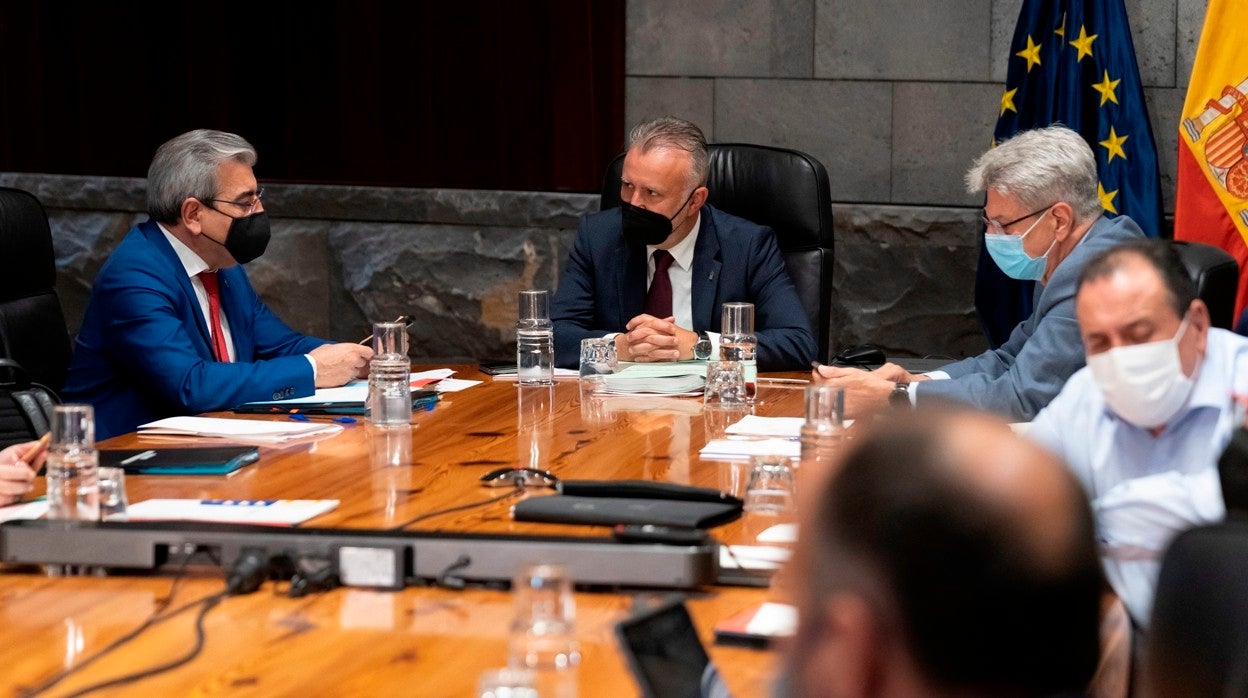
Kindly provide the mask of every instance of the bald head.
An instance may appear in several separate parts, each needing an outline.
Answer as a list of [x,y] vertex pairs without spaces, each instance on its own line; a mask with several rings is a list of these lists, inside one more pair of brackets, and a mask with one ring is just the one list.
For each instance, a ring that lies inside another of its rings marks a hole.
[[[1081,489],[1064,465],[993,417],[971,413],[920,411],[881,423],[854,444],[803,528],[801,558],[806,566],[803,582],[809,584],[800,602],[803,641],[810,644],[838,641],[821,636],[819,625],[831,624],[827,599],[861,599],[873,654],[909,663],[924,693],[965,691],[996,695],[1038,695],[1085,686],[1097,658],[1097,619],[1101,580],[1093,533],[1093,518]],[[894,666],[883,674],[899,675]]]

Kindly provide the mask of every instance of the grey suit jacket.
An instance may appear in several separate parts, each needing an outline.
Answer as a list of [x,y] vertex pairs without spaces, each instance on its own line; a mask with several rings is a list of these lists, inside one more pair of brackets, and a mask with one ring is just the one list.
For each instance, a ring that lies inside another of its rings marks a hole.
[[939,398],[954,400],[1019,421],[1029,421],[1059,393],[1068,378],[1085,365],[1084,349],[1075,316],[1075,293],[1078,276],[1088,260],[1102,250],[1143,235],[1137,224],[1125,215],[1112,218],[1101,217],[1088,231],[1081,242],[1056,268],[1048,283],[1036,285],[1033,314],[1014,328],[1009,338],[1000,348],[941,367],[951,379],[919,382],[913,385],[916,403]]

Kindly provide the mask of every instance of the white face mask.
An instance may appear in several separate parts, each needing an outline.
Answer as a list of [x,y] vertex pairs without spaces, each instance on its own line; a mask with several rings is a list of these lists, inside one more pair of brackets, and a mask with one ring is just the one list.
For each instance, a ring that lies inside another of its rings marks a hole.
[[1165,425],[1185,403],[1194,385],[1193,380],[1183,373],[1178,345],[1188,326],[1188,320],[1186,315],[1173,338],[1130,346],[1118,347],[1088,357],[1087,362],[1107,404],[1114,413],[1127,422],[1142,428],[1151,429]]

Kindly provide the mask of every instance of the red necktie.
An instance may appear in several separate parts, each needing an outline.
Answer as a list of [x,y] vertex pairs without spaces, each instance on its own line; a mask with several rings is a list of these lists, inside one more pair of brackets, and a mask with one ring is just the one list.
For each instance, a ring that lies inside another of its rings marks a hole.
[[644,312],[657,318],[663,319],[672,315],[672,298],[673,294],[669,271],[674,259],[668,251],[659,249],[653,252],[655,271],[647,294]]
[[209,316],[214,356],[218,362],[230,362],[229,354],[220,318],[220,298],[219,285],[216,271],[204,271],[198,275],[207,293],[209,304]]

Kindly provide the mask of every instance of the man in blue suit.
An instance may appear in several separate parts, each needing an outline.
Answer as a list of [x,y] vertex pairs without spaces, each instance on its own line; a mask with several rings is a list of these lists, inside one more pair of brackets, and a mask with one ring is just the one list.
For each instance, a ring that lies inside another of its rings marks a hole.
[[577,367],[581,339],[614,335],[619,359],[629,361],[667,361],[692,358],[701,334],[720,331],[720,308],[725,301],[754,303],[758,370],[799,370],[807,367],[816,354],[816,344],[771,230],[706,205],[709,155],[703,133],[692,123],[669,117],[639,124],[631,133],[622,171],[621,206],[583,218],[552,305],[557,366]]
[[851,417],[890,404],[908,407],[936,399],[957,401],[1019,421],[1030,421],[1059,393],[1069,377],[1084,365],[1084,349],[1074,314],[1077,279],[1085,264],[1100,251],[1142,236],[1140,228],[1127,215],[1106,219],[1098,190],[1096,162],[1090,147],[1078,133],[1059,124],[1020,133],[981,155],[966,176],[969,191],[987,193],[983,216],[985,244],[995,263],[1011,278],[1037,281],[1033,314],[1017,326],[1002,347],[958,361],[926,374],[913,374],[890,362],[872,372],[828,366],[817,367],[814,379],[845,387],[846,414]]
[[98,439],[133,431],[140,424],[164,417],[227,409],[246,402],[307,396],[316,388],[338,386],[362,373],[372,349],[352,344],[336,344],[298,334],[278,319],[256,295],[241,265],[261,255],[269,242],[269,223],[252,169],[258,157],[253,147],[238,135],[201,129],[173,138],[158,149],[148,172],[148,220],[130,231],[99,272],[76,343],[64,394],[66,400],[94,404]]

